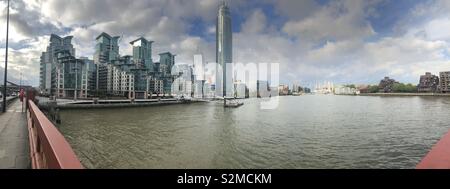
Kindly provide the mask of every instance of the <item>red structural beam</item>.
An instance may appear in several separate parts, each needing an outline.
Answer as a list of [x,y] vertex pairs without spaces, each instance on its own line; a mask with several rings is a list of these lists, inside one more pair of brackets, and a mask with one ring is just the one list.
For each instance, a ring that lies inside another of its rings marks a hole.
[[418,169],[450,169],[450,132],[449,132],[439,141],[438,141],[431,150],[421,161],[416,167]]
[[30,154],[32,162],[32,169],[83,169],[82,165],[69,144],[64,137],[35,104],[32,100],[28,100],[28,106],[29,110],[27,114],[30,146]]

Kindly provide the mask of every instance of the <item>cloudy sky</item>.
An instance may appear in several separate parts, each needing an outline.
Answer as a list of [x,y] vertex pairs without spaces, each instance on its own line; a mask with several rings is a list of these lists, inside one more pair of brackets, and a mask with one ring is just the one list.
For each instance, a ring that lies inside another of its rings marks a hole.
[[[229,0],[233,22],[233,58],[235,62],[280,62],[281,83],[293,83],[310,84],[321,81],[332,81],[336,83],[377,83],[383,76],[390,76],[402,82],[417,83],[419,75],[427,71],[437,74],[441,71],[450,70],[450,0],[428,0],[422,1],[400,0],[347,0],[337,1],[315,0]],[[168,51],[177,54],[177,62],[192,62],[194,52],[202,52],[207,61],[215,61],[215,21],[218,4],[217,0],[12,0],[10,33],[9,80],[17,81],[21,70],[27,84],[38,85],[40,55],[47,45],[51,32],[62,36],[73,35],[77,56],[93,57],[96,36],[104,31],[113,35],[123,36],[120,49],[122,55],[131,54],[130,40],[143,36],[154,41],[154,61],[158,60],[157,53]],[[6,0],[1,0],[0,46],[1,68],[0,75],[3,80],[6,27]]]

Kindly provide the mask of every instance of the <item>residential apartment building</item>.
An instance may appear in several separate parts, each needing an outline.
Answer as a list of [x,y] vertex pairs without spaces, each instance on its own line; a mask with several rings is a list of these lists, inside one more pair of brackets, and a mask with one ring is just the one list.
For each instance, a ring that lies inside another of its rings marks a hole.
[[439,77],[440,77],[440,81],[439,86],[441,92],[444,93],[449,93],[450,91],[450,71],[445,71],[447,72],[440,72]]
[[[191,65],[185,64],[180,64],[176,66],[170,71],[177,76],[176,77],[173,82],[171,86],[171,92],[173,95],[187,97],[192,97],[194,94],[193,88],[194,86],[194,81],[193,68]],[[170,65],[170,63],[165,63],[161,65]]]
[[119,49],[118,42],[120,38],[119,36],[115,36],[113,37],[108,34],[104,32],[103,31],[96,39],[96,44],[95,48],[94,61],[96,64],[103,63],[111,64],[114,60],[118,60],[120,56],[119,55]]
[[393,87],[395,83],[399,83],[393,79],[388,78],[390,77],[386,77],[380,81],[379,86],[379,90],[380,92],[389,93],[393,91]]
[[73,37],[72,36],[62,37],[57,35],[53,34],[50,37],[50,42],[46,49],[46,51],[41,53],[40,62],[40,83],[39,87],[42,94],[47,95],[51,95],[52,90],[52,86],[54,86],[51,81],[56,81],[56,76],[54,71],[55,71],[57,64],[57,55],[62,52],[67,53],[75,57],[75,50],[71,42]]
[[280,97],[282,95],[288,95],[289,93],[289,86],[287,85],[282,84],[280,85],[279,85],[278,89]]
[[431,72],[426,72],[425,75],[421,75],[420,78],[419,83],[417,87],[418,88],[418,92],[437,92],[439,87],[439,77],[430,73]]
[[166,94],[170,94],[172,89],[172,84],[174,80],[174,76],[172,75],[172,71],[173,67],[175,64],[175,56],[177,55],[174,55],[169,52],[167,52],[159,54],[160,58],[159,64],[157,67],[159,71],[159,73],[154,77],[164,81],[164,93]]
[[172,73],[172,69],[175,64],[175,56],[169,52],[161,53],[159,63],[154,63],[152,59],[152,45],[153,41],[149,41],[141,37],[129,43],[133,46],[133,55],[120,56],[118,44],[120,37],[116,36],[115,37],[103,32],[96,39],[94,59],[82,58],[79,59],[75,57],[75,50],[71,43],[72,36],[62,38],[56,35],[51,35],[50,44],[47,48],[47,51],[42,53],[41,59],[40,88],[42,93],[64,98],[84,98],[90,96],[102,97],[113,96],[132,98],[148,98],[149,94],[171,94],[171,87],[174,80]]
[[142,37],[141,37],[129,43],[133,46],[133,60],[136,65],[137,68],[146,68],[150,70],[153,70],[152,53],[152,45],[153,41],[149,41]]
[[149,79],[148,91],[151,92],[148,94],[155,94],[159,96],[159,95],[164,93],[164,84],[163,80],[159,80]]
[[96,68],[93,61],[86,58],[81,58],[79,59],[75,57],[75,50],[71,42],[72,40],[72,36],[63,37],[53,34],[50,37],[50,42],[46,52],[43,52],[41,57],[40,84],[40,92],[44,95],[51,95],[60,98],[87,98],[91,93],[94,88],[93,84],[95,81]]

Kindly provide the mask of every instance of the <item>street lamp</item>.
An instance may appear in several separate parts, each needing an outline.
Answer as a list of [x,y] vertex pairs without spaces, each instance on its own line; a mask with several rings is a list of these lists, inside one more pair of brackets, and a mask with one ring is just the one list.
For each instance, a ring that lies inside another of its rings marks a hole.
[[2,94],[3,99],[2,112],[6,112],[6,100],[7,76],[7,71],[8,53],[8,47],[9,29],[9,11],[10,1],[8,0],[7,3],[7,19],[6,43],[5,62],[4,75],[4,79],[3,96]]
[[78,85],[77,87],[78,81],[78,67],[77,62],[79,61],[75,60],[75,68],[72,69],[75,70],[75,82],[74,97],[74,101],[78,100],[77,99],[77,89]]

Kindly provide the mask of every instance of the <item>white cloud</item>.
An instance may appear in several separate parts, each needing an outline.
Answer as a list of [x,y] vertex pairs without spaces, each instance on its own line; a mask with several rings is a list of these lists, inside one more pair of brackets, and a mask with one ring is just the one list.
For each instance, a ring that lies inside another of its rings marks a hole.
[[[9,47],[8,66],[8,81],[13,81],[11,82],[19,83],[20,77],[20,73],[22,73],[22,78],[23,84],[36,86],[38,85],[39,69],[39,64],[41,52],[40,48],[45,48],[45,44],[48,42],[48,37],[38,37],[37,39],[30,42],[29,45],[31,47],[15,50]],[[0,80],[4,81],[3,80],[4,60],[3,58],[0,65],[2,78]],[[5,54],[5,48],[0,48],[0,57],[4,58]]]
[[426,25],[428,26],[425,27],[427,35],[428,38],[432,40],[449,40],[450,38],[450,18],[441,18],[443,19],[439,19],[433,20]]

